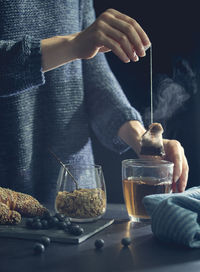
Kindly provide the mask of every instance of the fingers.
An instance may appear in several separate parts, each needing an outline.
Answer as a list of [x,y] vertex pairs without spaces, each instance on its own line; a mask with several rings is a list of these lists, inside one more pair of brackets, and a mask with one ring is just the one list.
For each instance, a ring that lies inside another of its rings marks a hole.
[[147,35],[140,25],[137,22],[137,21],[130,17],[126,15],[121,13],[118,11],[113,9],[109,9],[110,12],[116,16],[114,17],[121,19],[121,20],[126,22],[127,24],[132,26],[137,32],[142,42],[142,45],[147,48],[151,45],[149,44],[151,44],[149,39]]
[[[188,178],[189,168],[187,160],[185,156],[183,147],[179,144],[177,144],[174,148],[174,152],[176,152],[174,156],[174,167],[173,184],[174,184],[173,189],[177,188],[178,192],[182,192],[185,190],[187,183]],[[175,185],[176,183],[176,187]]]
[[127,57],[128,58],[135,62],[136,61],[138,61],[138,57],[133,49],[133,48],[127,36],[118,30],[114,28],[113,28],[109,25],[108,25],[104,28],[105,30],[104,34],[105,33],[108,39],[109,38],[110,38],[116,42],[117,42],[116,46],[119,46],[119,43],[122,50],[123,50]]
[[183,154],[182,159],[183,157],[182,164],[182,173],[178,181],[177,188],[178,186],[178,191],[181,192],[183,192],[185,189],[187,185],[187,184],[189,169],[188,163],[186,158],[184,154],[184,150],[183,149]]
[[[147,35],[138,23],[133,19],[128,16],[121,13],[113,9],[110,9],[105,12],[99,16],[94,25],[98,34],[101,33],[100,37],[97,37],[99,47],[105,46],[112,50],[119,58],[125,62],[129,62],[130,60],[134,61],[138,61],[138,56],[143,57],[146,55],[145,51],[151,44],[149,39]],[[119,47],[120,49],[115,48]]]
[[174,168],[173,177],[173,181],[174,183],[178,182],[179,179],[181,175],[182,171],[182,156],[181,158],[180,154],[175,154],[173,158]]
[[163,141],[166,153],[166,158],[174,163],[173,181],[172,188],[173,192],[175,192],[177,188],[178,190],[178,192],[182,192],[185,190],[187,183],[188,178],[189,168],[187,160],[185,156],[184,150],[180,143],[178,141],[174,140],[165,140]]
[[146,55],[144,47],[139,35],[138,34],[135,28],[130,24],[124,21],[119,19],[114,18],[109,22],[113,29],[117,29],[121,35],[118,40],[120,44],[122,46],[124,41],[130,43],[138,56],[143,57]]
[[98,38],[98,39],[100,43],[100,44],[104,44],[104,46],[112,50],[122,61],[126,63],[130,62],[130,60],[126,53],[124,51],[118,44],[117,42],[112,39],[111,39],[108,37],[103,33],[99,33]]

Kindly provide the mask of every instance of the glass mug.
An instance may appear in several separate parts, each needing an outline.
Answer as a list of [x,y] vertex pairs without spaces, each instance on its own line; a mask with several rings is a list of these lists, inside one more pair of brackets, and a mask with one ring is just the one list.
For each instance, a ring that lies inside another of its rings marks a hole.
[[172,192],[172,183],[174,163],[164,160],[136,159],[128,159],[122,161],[122,182],[124,199],[129,217],[131,221],[138,222],[149,221],[150,218],[146,212],[142,201],[145,196],[153,194],[169,193]]
[[107,199],[106,196],[106,189],[104,177],[101,165],[81,164],[82,165],[73,164],[66,164],[65,167],[61,166],[57,182],[57,195],[55,201],[55,211],[68,217],[69,217],[71,221],[76,222],[91,222],[100,219],[106,210]]

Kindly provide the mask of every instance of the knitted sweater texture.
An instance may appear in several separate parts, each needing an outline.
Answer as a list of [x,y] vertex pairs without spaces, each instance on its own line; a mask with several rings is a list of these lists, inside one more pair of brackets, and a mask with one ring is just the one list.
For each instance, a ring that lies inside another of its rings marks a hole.
[[91,128],[101,143],[110,149],[117,152],[123,152],[129,147],[117,138],[117,131],[123,123],[129,120],[141,120],[140,114],[129,104],[119,84],[110,69],[103,53],[99,53],[95,58],[88,60],[77,60],[43,74],[41,66],[41,52],[40,43],[42,39],[58,35],[66,35],[80,31],[90,25],[95,19],[92,0],[31,0],[0,0],[0,185],[33,195],[43,202],[49,201],[54,198],[57,178],[59,170],[59,165],[49,152],[48,148],[52,149],[64,162],[87,163],[94,163],[90,134]]

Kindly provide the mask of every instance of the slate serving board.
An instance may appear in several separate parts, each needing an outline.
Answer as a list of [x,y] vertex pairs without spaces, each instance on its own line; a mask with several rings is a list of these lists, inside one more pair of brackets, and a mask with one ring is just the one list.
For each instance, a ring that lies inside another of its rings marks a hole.
[[62,230],[59,230],[55,228],[50,229],[40,230],[27,229],[25,225],[25,218],[24,220],[23,218],[21,223],[17,225],[0,225],[0,237],[16,238],[23,239],[37,240],[42,236],[47,236],[51,238],[51,241],[57,242],[74,244],[78,244],[84,241],[93,235],[111,225],[114,221],[114,219],[110,220],[106,219],[101,219],[95,222],[85,223],[80,223],[80,226],[84,229],[84,233],[83,234],[79,236],[75,236],[67,233]]

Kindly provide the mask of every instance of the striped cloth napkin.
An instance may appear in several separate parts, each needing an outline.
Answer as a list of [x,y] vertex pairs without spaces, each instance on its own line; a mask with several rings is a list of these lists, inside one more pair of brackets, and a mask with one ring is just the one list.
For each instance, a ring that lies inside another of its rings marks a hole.
[[143,198],[143,203],[147,212],[151,217],[151,225],[152,231],[157,238],[165,242],[171,242],[176,243],[180,245],[184,245],[192,248],[196,248],[200,247],[200,186],[191,188],[182,193],[164,194],[160,194],[150,195]]

